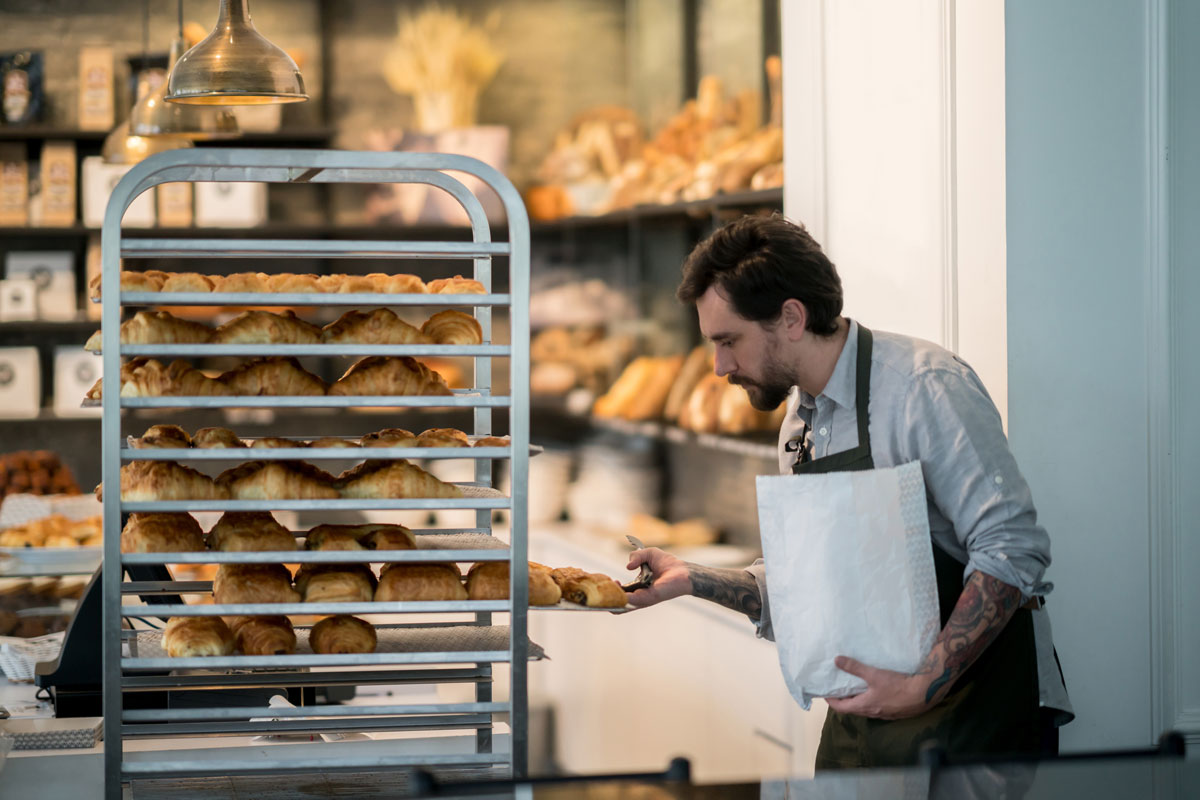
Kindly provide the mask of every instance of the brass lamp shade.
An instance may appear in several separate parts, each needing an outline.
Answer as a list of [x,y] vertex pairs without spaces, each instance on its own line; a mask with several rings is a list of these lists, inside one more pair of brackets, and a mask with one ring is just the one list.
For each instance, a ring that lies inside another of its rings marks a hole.
[[182,148],[189,148],[194,146],[191,140],[185,137],[168,135],[148,136],[130,135],[130,122],[126,120],[116,127],[106,138],[102,147],[102,158],[109,163],[135,164],[151,155],[168,150]]
[[246,105],[297,102],[308,99],[298,67],[291,57],[256,31],[250,17],[247,0],[222,0],[217,25],[210,34],[180,58],[168,77],[166,100],[175,103],[210,105]]
[[[240,134],[237,119],[229,109],[221,107],[207,107],[166,102],[167,81],[163,80],[158,87],[141,98],[134,106],[129,119],[129,132],[136,136],[180,136],[193,140],[231,138]],[[173,68],[183,54],[184,44],[182,38],[177,38],[172,42],[168,69]]]

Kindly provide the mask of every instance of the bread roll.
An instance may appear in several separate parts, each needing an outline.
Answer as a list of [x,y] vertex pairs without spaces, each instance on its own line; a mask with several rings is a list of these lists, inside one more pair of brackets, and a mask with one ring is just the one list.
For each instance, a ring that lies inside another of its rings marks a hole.
[[309,531],[305,540],[305,549],[316,551],[361,551],[367,549],[359,540],[359,526],[321,525]]
[[609,608],[623,608],[627,603],[626,594],[617,582],[605,575],[598,573],[587,573],[576,568],[561,568],[552,571],[552,577],[562,590],[562,598],[571,602],[590,607]]
[[373,356],[364,358],[349,368],[345,374],[327,389],[329,395],[356,396],[401,395],[405,396],[438,395],[447,396],[453,394],[440,374],[429,369],[425,364],[407,356],[397,357]]
[[485,294],[486,290],[480,281],[464,278],[460,275],[456,275],[452,278],[438,279],[426,283],[426,291],[431,294]]
[[326,385],[324,381],[303,369],[296,359],[288,357],[265,357],[250,360],[221,375],[218,380],[236,396],[320,396],[326,394]]
[[141,437],[131,440],[130,445],[136,449],[185,449],[193,446],[193,441],[184,429],[177,425],[162,424],[150,426]]
[[293,588],[290,574],[286,568],[279,564],[220,564],[213,581],[213,601],[218,604],[262,603],[296,603],[301,601],[301,595]]
[[718,426],[718,412],[722,395],[727,384],[725,379],[713,373],[707,373],[697,384],[681,410],[678,421],[680,427],[697,432],[708,433],[716,433]]
[[[181,344],[206,343],[213,332],[208,326],[199,323],[177,318],[165,311],[139,311],[131,318],[122,323],[120,327],[120,343],[133,345],[138,344]],[[102,331],[96,331],[88,340],[84,347],[88,351],[98,353],[102,352]]]
[[309,634],[309,642],[313,652],[321,654],[346,654],[374,652],[377,642],[374,626],[359,618],[347,615],[336,615],[321,620],[314,625]]
[[192,440],[194,447],[204,449],[245,449],[246,445],[233,431],[222,427],[208,427],[197,430]]
[[438,428],[424,430],[417,438],[417,447],[467,447],[471,444],[466,434],[460,430],[449,428]]
[[700,345],[693,349],[686,359],[669,391],[665,402],[662,416],[669,421],[673,422],[677,421],[685,404],[697,385],[705,376],[713,371],[713,355],[707,345]]
[[376,582],[375,576],[366,564],[303,564],[296,576],[296,589],[301,592],[305,602],[371,602],[375,592]]
[[478,447],[508,447],[512,444],[509,437],[486,436],[478,439],[473,446]]
[[317,326],[300,319],[290,309],[279,314],[260,310],[250,310],[242,313],[217,328],[211,335],[209,344],[315,344],[321,342],[321,329]]
[[337,482],[341,497],[348,498],[377,499],[400,498],[455,498],[463,496],[461,490],[455,485],[441,481],[425,471],[403,460],[391,461],[366,461],[339,476]]
[[169,657],[175,658],[204,657],[228,655],[233,652],[234,644],[233,635],[224,621],[218,616],[177,616],[169,619],[162,638],[163,647]]
[[122,553],[193,552],[201,552],[205,550],[204,534],[196,520],[188,513],[137,513],[131,515],[122,531],[120,544]]
[[406,322],[388,308],[378,308],[371,311],[352,310],[345,313],[337,320],[328,324],[321,332],[321,340],[327,343],[354,344],[394,344],[399,345],[428,343],[432,341],[420,330]]
[[231,512],[224,513],[209,533],[209,543],[213,550],[224,552],[255,552],[296,550],[296,537],[282,525],[268,512]]
[[242,464],[222,472],[216,480],[217,485],[226,491],[229,499],[254,500],[299,499],[333,499],[339,496],[332,477],[318,468],[303,462],[256,461]]
[[409,550],[418,549],[416,540],[411,530],[401,525],[395,524],[375,524],[368,527],[375,528],[363,536],[359,540],[368,550]]
[[454,601],[469,599],[461,580],[461,574],[456,566],[447,564],[427,563],[402,564],[393,563],[385,568],[380,578],[374,597],[375,601],[384,602],[415,601]]
[[[229,499],[228,492],[222,487],[215,484],[211,478],[189,467],[169,461],[135,461],[121,467],[121,500],[132,502],[182,500],[208,500]],[[103,484],[96,488],[97,498],[103,500]]]
[[[466,583],[469,599],[478,600],[501,600],[509,598],[510,571],[508,562],[484,562],[475,564],[468,572]],[[529,585],[529,604],[533,606],[545,606],[557,604],[562,596],[560,588],[553,579],[549,569],[530,562],[528,579]]]
[[246,655],[285,655],[294,653],[297,639],[292,624],[286,616],[252,616],[231,618],[230,627],[234,635],[236,648]]
[[482,328],[473,315],[455,310],[445,310],[435,314],[424,323],[420,332],[434,343],[446,345],[478,345],[482,343]]

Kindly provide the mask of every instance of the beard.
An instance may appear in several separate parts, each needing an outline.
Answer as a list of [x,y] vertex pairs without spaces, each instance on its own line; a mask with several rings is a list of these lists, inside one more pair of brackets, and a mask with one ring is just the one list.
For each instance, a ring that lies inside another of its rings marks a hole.
[[771,360],[766,363],[762,379],[752,380],[744,377],[738,378],[730,378],[730,382],[743,387],[747,393],[751,406],[760,411],[772,411],[785,401],[792,388],[793,381],[784,368],[777,362]]

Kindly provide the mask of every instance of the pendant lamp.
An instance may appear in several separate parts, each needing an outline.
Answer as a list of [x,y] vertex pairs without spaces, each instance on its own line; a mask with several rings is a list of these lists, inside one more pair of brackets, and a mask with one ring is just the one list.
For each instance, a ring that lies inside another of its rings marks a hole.
[[184,54],[169,73],[166,100],[175,103],[206,105],[244,105],[297,102],[308,99],[298,67],[291,57],[256,31],[251,20],[247,0],[221,0],[218,20],[213,32]]
[[[236,117],[228,108],[213,106],[199,106],[166,102],[167,81],[163,80],[154,90],[143,97],[134,107],[130,115],[129,124],[130,133],[137,136],[154,136],[169,135],[180,136],[193,140],[200,140],[236,137],[240,133]],[[184,51],[184,43],[181,35],[172,42],[168,67],[168,74]]]
[[105,162],[132,165],[151,155],[168,150],[194,147],[193,143],[190,139],[180,136],[167,135],[147,136],[139,136],[130,134],[130,123],[127,119],[119,125],[106,137],[102,147],[102,157]]

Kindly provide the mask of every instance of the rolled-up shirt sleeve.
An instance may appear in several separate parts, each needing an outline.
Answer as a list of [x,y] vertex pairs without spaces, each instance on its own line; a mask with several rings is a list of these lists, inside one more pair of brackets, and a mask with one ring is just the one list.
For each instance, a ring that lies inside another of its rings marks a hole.
[[761,600],[761,612],[759,620],[756,622],[757,636],[771,641],[775,640],[771,621],[769,601],[767,590],[765,565],[763,559],[759,558],[750,566],[745,569],[756,580]]
[[977,376],[965,366],[962,372],[942,368],[932,369],[915,376],[905,402],[904,424],[898,428],[898,449],[906,460],[920,460],[930,500],[953,527],[954,534],[968,558],[963,580],[977,570],[1018,588],[1025,597],[1048,593],[1053,587],[1042,579],[1050,560],[1049,537],[1038,521],[1031,493],[1010,450],[998,412]]

